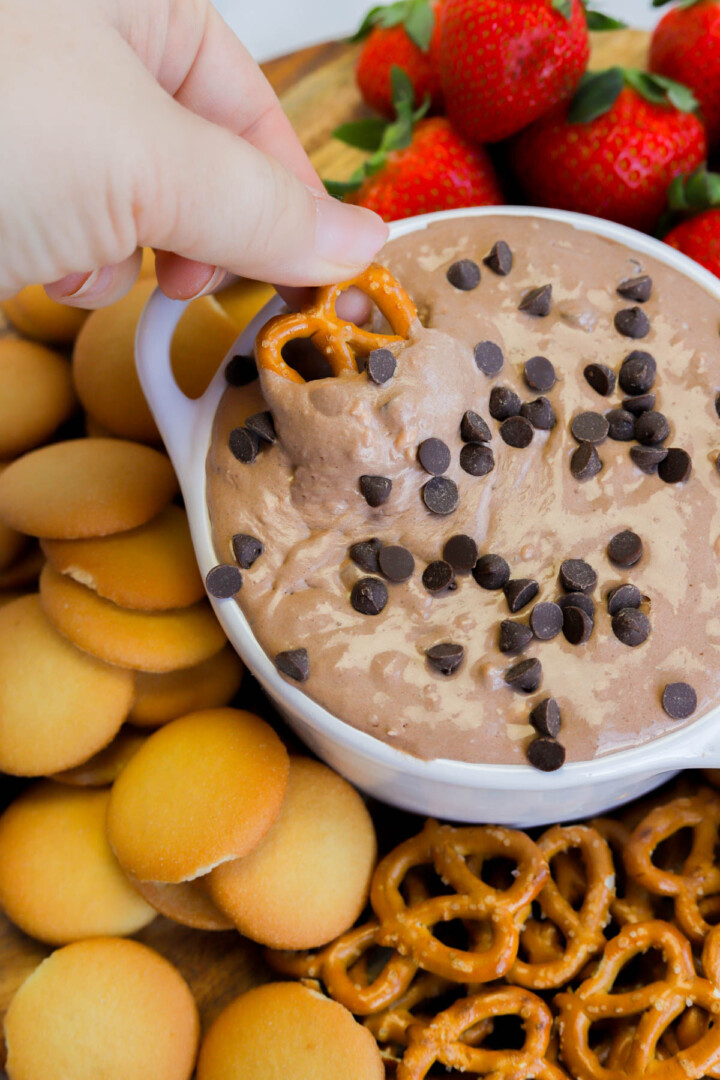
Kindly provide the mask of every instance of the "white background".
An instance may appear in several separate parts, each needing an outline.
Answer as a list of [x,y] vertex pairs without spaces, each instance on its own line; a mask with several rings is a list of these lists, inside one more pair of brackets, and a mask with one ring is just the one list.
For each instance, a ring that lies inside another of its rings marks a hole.
[[[346,36],[356,28],[365,12],[380,0],[214,0],[216,6],[256,58],[262,60],[282,55],[304,46]],[[651,7],[651,0],[597,0],[596,7],[623,20],[633,27],[651,28],[663,12]]]

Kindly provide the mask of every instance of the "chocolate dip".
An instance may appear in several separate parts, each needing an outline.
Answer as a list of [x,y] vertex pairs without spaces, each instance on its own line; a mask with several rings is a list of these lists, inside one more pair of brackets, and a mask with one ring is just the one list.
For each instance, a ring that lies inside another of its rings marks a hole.
[[[720,383],[720,302],[663,264],[565,224],[526,218],[484,217],[446,221],[390,243],[380,258],[414,298],[420,314],[409,339],[391,347],[398,363],[393,378],[378,386],[364,372],[298,384],[268,371],[248,386],[228,388],[218,408],[207,466],[208,500],[218,563],[234,563],[232,537],[240,532],[261,540],[265,550],[243,574],[237,599],[260,643],[271,657],[288,650],[307,649],[310,670],[302,691],[346,722],[416,756],[493,763],[523,763],[534,734],[529,713],[548,696],[559,704],[567,760],[585,760],[641,744],[691,722],[720,702],[720,478],[715,463],[720,447],[720,423],[714,402]],[[575,479],[569,464],[578,444],[569,427],[578,413],[616,410],[625,396],[620,387],[602,397],[583,376],[589,364],[604,364],[618,374],[623,360],[634,348],[649,351],[656,360],[655,408],[669,420],[670,434],[662,446],[687,450],[694,468],[686,483],[667,483],[638,469],[628,452],[638,442],[607,439],[596,446],[603,470],[586,480]],[[532,639],[519,656],[499,652],[499,626],[507,618],[527,624],[535,604],[563,597],[559,567],[567,559],[584,559],[596,572],[594,627],[586,643],[572,645],[562,632],[550,640]],[[454,589],[432,594],[422,583],[423,572],[457,533],[474,537],[480,554],[495,553],[507,560],[513,578],[535,579],[540,591],[522,610],[512,615],[504,591],[480,588],[472,574],[457,573]],[[525,403],[540,396],[524,381],[523,364],[538,354],[550,359],[558,380],[546,393],[558,421],[551,431],[535,429],[530,445],[519,449],[504,442],[488,408],[492,387],[510,387]],[[366,574],[348,556],[350,546],[373,537],[411,551],[416,569],[404,584],[385,580],[389,601],[377,616],[361,615],[349,602],[353,585]],[[452,452],[447,474],[457,485],[460,503],[444,517],[428,512],[420,492],[430,477],[418,461],[418,445],[428,438],[440,438]],[[606,603],[609,591],[625,582],[640,589],[651,634],[633,648],[616,637]],[[486,476],[469,475],[459,465],[461,419],[471,409],[488,421],[495,466]],[[641,341],[624,337],[613,317],[634,304],[616,293],[619,283],[642,274],[652,276],[652,297],[638,306],[650,318],[650,331]],[[239,462],[229,450],[229,432],[263,409],[272,412],[278,442],[264,443],[252,465]],[[697,710],[686,720],[672,719],[662,708],[663,691],[675,682],[689,683],[697,695]],[[609,561],[608,543],[626,529],[642,539],[642,558],[626,570]],[[526,694],[505,683],[507,669],[523,659],[538,659],[543,666],[539,689]],[[443,675],[425,657],[430,648],[445,642],[463,646],[465,658],[453,674]],[[379,475],[393,480],[389,498],[373,510],[359,492],[360,475]],[[446,279],[451,264],[469,258],[482,268],[479,286],[463,292]],[[489,377],[476,366],[473,348],[481,341],[495,342],[505,354],[500,373]],[[551,313],[541,318],[517,309],[526,292],[551,283]],[[509,275],[497,275],[482,262],[499,239],[514,253]]]

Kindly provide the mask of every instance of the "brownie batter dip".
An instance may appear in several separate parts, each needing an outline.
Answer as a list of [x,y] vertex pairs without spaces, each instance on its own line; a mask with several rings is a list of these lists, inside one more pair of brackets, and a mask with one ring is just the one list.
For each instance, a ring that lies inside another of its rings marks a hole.
[[720,502],[718,390],[720,386],[720,304],[699,286],[650,258],[564,224],[537,219],[490,216],[449,220],[389,243],[380,259],[415,300],[419,314],[407,339],[370,355],[357,372],[297,383],[264,369],[258,381],[241,358],[231,362],[207,463],[208,501],[219,565],[207,578],[210,591],[240,605],[260,643],[287,679],[345,722],[416,756],[493,763],[527,763],[546,770],[635,746],[692,722],[720,702]]

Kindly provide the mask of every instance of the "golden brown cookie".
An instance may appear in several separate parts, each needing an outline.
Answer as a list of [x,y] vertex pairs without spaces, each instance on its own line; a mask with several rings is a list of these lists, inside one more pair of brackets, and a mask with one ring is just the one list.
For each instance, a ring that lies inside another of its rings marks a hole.
[[76,787],[104,787],[112,784],[130,759],[137,752],[147,739],[146,733],[129,726],[124,726],[110,744],[81,764],[71,769],[53,774],[50,778],[58,783]]
[[165,612],[141,612],[119,607],[69,578],[58,573],[46,564],[40,576],[40,593],[44,609],[55,627],[79,648],[106,662],[120,667],[155,672],[166,672],[199,664],[219,651],[227,640],[207,600],[188,607]]
[[141,881],[129,875],[129,880],[139,893],[157,912],[174,921],[192,928],[207,931],[225,931],[233,929],[233,923],[216,907],[207,890],[207,877],[199,878],[193,881],[174,884],[165,884]]
[[69,344],[73,342],[90,312],[84,310],[68,307],[49,298],[42,285],[32,285],[26,287],[13,297],[0,303],[0,309],[16,330],[37,341],[58,344]]
[[132,940],[109,937],[74,943],[52,953],[16,992],[4,1021],[8,1053],[7,1070],[11,1080],[191,1080],[199,1038],[199,1018],[190,990],[178,971],[155,951]]
[[0,607],[3,607],[17,599],[20,599],[27,594],[21,590],[8,590],[6,591],[0,591]]
[[43,538],[72,539],[102,536],[135,528],[145,523],[161,511],[178,491],[177,481],[168,458],[147,446],[116,439],[92,439],[88,438],[57,443],[33,451],[10,464],[0,477],[0,520],[18,531]]
[[148,523],[130,531],[109,536],[83,540],[46,540],[41,545],[46,557],[55,570],[68,576],[122,607],[148,611],[158,611],[189,606],[204,598],[205,590],[197,565],[186,514],[181,508],[171,504]]
[[140,727],[158,727],[178,717],[194,711],[219,707],[230,703],[239,689],[245,668],[231,645],[228,644],[209,660],[195,666],[163,674],[137,672],[135,679],[135,699],[127,720]]
[[14,458],[48,441],[60,424],[67,420],[77,407],[70,366],[65,358],[37,343],[10,338],[0,339],[0,459]]
[[368,1030],[356,1021],[348,1010],[313,990],[295,983],[268,983],[248,991],[226,1007],[212,1025],[203,1041],[198,1061],[197,1080],[268,1080],[272,1078],[292,1080],[384,1080],[385,1071],[377,1044]]
[[172,366],[178,385],[187,396],[197,399],[204,393],[222,361],[233,345],[241,329],[218,301],[217,296],[209,295],[192,302],[181,317],[173,339],[171,351]]
[[242,332],[259,311],[277,294],[274,287],[265,283],[249,279],[241,279],[214,295],[215,299],[234,322],[238,334]]
[[274,949],[311,949],[327,943],[351,927],[365,906],[377,855],[374,826],[362,799],[352,786],[326,766],[308,758],[292,757],[286,797],[278,819],[258,847],[244,858],[218,866],[210,875],[210,892],[219,908],[233,921],[243,935]]
[[201,876],[220,863],[250,852],[261,840],[279,814],[286,789],[289,764],[286,749],[269,724],[250,713],[226,708],[193,713],[174,721],[154,732],[114,783],[108,815],[108,836],[123,869],[142,881],[177,883]]
[[121,870],[107,842],[105,821],[110,790],[74,789],[46,781],[31,787],[15,800],[0,818],[0,906],[11,920],[27,934],[49,944],[60,945],[88,937],[133,934],[152,921],[156,912],[133,888]]
[[133,676],[131,672],[109,666],[81,652],[56,631],[45,615],[38,595],[28,595],[0,608],[0,770],[17,775],[42,776],[70,768],[88,759],[113,739],[128,713],[133,697]]

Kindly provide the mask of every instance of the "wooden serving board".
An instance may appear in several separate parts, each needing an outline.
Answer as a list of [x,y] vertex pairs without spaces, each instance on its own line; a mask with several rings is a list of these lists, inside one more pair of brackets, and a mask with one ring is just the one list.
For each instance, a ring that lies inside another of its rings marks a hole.
[[[331,138],[333,130],[342,122],[367,115],[352,78],[357,49],[337,42],[301,51],[265,65],[266,74],[279,94],[292,122],[321,177],[344,179],[355,169],[363,155]],[[234,932],[212,933],[189,930],[160,917],[135,938],[158,950],[177,966],[188,982],[198,1002],[204,1030],[230,1000],[252,986],[273,977],[263,960],[262,950]],[[51,950],[23,935],[0,913],[0,1022],[15,991]],[[649,36],[643,31],[626,30],[593,35],[592,67],[599,69],[615,65],[644,67]],[[381,831],[387,831],[388,844],[402,815],[387,811],[387,822],[380,821]],[[15,789],[13,781],[5,781],[0,790],[0,807]],[[12,333],[0,313],[0,335]],[[0,1070],[5,1058],[4,1040],[0,1039]],[[268,716],[270,709],[265,701],[255,708]],[[253,701],[248,702],[242,689],[243,705],[253,709]]]

